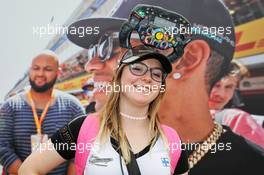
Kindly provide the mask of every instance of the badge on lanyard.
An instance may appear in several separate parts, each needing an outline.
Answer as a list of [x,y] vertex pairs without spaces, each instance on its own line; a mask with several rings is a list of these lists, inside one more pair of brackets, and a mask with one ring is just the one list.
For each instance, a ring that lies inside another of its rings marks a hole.
[[41,144],[47,142],[48,140],[48,135],[46,134],[42,134],[41,129],[41,125],[47,113],[49,107],[52,101],[53,97],[53,92],[51,97],[47,103],[39,119],[34,102],[30,92],[30,90],[27,94],[31,105],[34,119],[37,131],[37,134],[31,135],[31,151],[34,152],[38,150],[39,150]]
[[44,143],[48,141],[48,135],[46,134],[42,134],[38,135],[40,134],[34,134],[36,135],[31,135],[31,152],[41,151],[41,147],[40,147],[42,143]]

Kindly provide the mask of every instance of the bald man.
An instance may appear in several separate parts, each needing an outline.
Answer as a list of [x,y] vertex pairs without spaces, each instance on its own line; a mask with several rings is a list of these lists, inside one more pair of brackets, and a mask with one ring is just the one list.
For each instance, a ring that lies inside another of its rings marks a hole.
[[[36,151],[37,149],[41,149],[40,144],[44,142],[60,128],[73,119],[77,117],[85,114],[84,109],[78,100],[74,97],[53,88],[59,72],[59,64],[57,55],[51,51],[43,51],[33,58],[29,73],[30,89],[14,96],[10,98],[1,106],[0,113],[0,162],[3,166],[8,174],[16,174],[21,164],[32,151]],[[72,169],[70,168],[71,162],[67,162],[48,174],[57,175],[74,174]]]

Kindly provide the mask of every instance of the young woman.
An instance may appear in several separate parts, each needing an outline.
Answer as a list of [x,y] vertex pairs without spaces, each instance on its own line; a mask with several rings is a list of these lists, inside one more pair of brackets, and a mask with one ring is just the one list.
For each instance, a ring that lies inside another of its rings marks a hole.
[[39,151],[32,154],[26,159],[19,170],[19,175],[28,175],[45,174],[67,159],[71,159],[75,157],[76,166],[78,175],[84,174],[95,175],[105,174],[126,175],[136,175],[140,174],[145,175],[158,175],[183,174],[188,171],[188,165],[186,153],[180,149],[180,141],[176,132],[172,129],[159,123],[157,112],[160,103],[165,91],[165,78],[170,73],[172,68],[170,63],[164,55],[150,51],[142,46],[128,51],[121,60],[118,68],[112,82],[112,91],[104,108],[98,116],[93,115],[77,118],[61,129],[49,140],[49,146],[41,146]]

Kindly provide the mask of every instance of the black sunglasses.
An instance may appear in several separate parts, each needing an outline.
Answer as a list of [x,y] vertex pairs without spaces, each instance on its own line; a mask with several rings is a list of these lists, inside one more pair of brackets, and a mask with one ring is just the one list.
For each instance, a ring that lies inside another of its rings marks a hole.
[[116,37],[115,33],[110,34],[112,35],[106,34],[102,35],[98,41],[98,43],[89,47],[87,57],[88,55],[88,62],[90,62],[93,58],[97,57],[101,62],[104,62],[111,59],[112,58],[117,54],[120,52],[116,51],[115,52],[115,48],[119,47],[118,40],[118,34]]

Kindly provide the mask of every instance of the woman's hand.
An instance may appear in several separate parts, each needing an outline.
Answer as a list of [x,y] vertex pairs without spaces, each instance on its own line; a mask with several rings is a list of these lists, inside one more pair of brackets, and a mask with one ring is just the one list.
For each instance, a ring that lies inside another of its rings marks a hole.
[[18,175],[39,175],[46,174],[50,171],[55,168],[62,163],[66,161],[66,160],[61,157],[54,148],[54,146],[50,139],[48,142],[41,144],[39,150],[31,154],[22,164],[18,171]]

